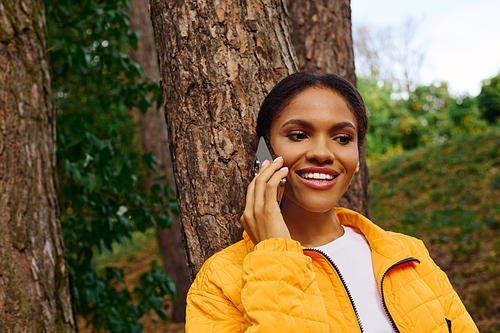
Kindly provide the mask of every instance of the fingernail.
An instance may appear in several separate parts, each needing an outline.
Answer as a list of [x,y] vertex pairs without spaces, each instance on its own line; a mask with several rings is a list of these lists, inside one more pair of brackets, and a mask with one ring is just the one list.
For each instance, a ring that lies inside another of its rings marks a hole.
[[270,161],[266,160],[262,163],[262,167],[263,167],[269,163],[269,162]]
[[285,171],[288,170],[288,167],[283,167],[279,170],[281,171]]
[[282,159],[282,157],[280,156],[276,158],[276,160],[275,158],[273,162],[276,162]]

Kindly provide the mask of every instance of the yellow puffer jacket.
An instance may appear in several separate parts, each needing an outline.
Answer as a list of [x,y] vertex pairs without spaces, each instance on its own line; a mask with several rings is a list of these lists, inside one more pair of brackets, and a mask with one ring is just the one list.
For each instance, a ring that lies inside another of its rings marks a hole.
[[[285,239],[269,239],[254,245],[245,232],[244,239],[216,254],[206,261],[196,278],[188,294],[186,333],[213,332],[274,332],[278,333],[285,332],[362,332],[356,314],[346,290],[331,263],[320,253],[305,249],[297,241]],[[374,270],[384,305],[397,332],[479,332],[446,276],[432,260],[422,242],[409,236],[384,231],[362,216],[352,211],[340,208],[335,211],[338,220],[341,224],[359,229],[365,236],[371,247]]]

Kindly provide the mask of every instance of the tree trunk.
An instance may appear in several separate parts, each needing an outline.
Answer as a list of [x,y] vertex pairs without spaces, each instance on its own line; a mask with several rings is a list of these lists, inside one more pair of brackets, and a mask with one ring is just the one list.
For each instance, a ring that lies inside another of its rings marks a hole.
[[55,112],[48,65],[45,14],[43,1],[0,0],[0,231],[0,332],[75,332],[75,325],[71,301],[67,266],[59,220],[59,209],[56,189],[55,166]]
[[[319,0],[285,0],[290,28],[290,35],[298,58],[300,70],[321,73],[335,73],[349,80],[352,84],[356,85],[351,24],[350,0],[323,1]],[[360,169],[353,179],[349,188],[337,205],[356,211],[371,219],[371,213],[369,193],[369,177],[364,147],[360,148]]]
[[264,96],[284,77],[298,70],[297,64],[288,34],[288,28],[282,4],[279,0],[215,1],[150,0],[151,14],[159,56],[160,74],[176,183],[178,191],[181,220],[187,253],[190,278],[193,279],[203,263],[210,255],[241,239],[242,229],[239,222],[240,215],[244,208],[246,188],[250,180],[250,169],[257,144],[255,132],[256,115]]
[[[182,241],[180,221],[178,217],[172,216],[173,222],[172,230],[157,229],[157,237],[162,256],[163,266],[173,280],[177,281],[178,299],[173,299],[173,309],[172,318],[176,323],[185,321],[186,297],[190,284],[186,263],[186,256]],[[155,105],[144,115],[138,110],[133,110],[139,122],[141,140],[144,150],[155,154],[159,163],[156,173],[150,176],[146,185],[148,189],[153,183],[153,178],[158,175],[166,175],[168,182],[175,187],[175,181],[168,143],[168,134],[163,105],[159,109]],[[148,8],[148,0],[131,0],[130,22],[131,28],[140,33],[138,52],[132,52],[132,59],[142,65],[146,76],[150,78],[159,79],[159,70],[153,33],[153,29]]]

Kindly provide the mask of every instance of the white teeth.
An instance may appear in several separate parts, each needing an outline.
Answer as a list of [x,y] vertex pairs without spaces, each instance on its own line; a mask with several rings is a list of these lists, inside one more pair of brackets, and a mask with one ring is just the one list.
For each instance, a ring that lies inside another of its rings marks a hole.
[[299,173],[299,174],[302,178],[314,180],[330,180],[334,179],[334,176],[329,174],[319,173]]

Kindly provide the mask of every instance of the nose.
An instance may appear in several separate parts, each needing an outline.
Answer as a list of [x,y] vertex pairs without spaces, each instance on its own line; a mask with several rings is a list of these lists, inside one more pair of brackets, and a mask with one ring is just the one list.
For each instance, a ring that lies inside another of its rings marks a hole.
[[305,156],[309,161],[315,161],[321,164],[330,164],[334,162],[335,158],[332,147],[332,143],[330,137],[326,138],[319,138],[316,140],[311,141],[310,146]]

